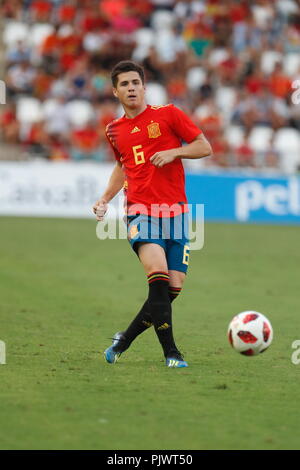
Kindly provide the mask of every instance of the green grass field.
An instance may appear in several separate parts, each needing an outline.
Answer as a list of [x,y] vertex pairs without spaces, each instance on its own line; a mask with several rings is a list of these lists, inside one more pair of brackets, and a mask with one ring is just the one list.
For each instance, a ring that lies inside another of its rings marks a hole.
[[[300,239],[298,227],[206,224],[204,249],[191,253],[191,265],[183,292],[174,304],[175,337],[189,364],[187,370],[165,368],[160,347],[152,329],[144,333],[121,358],[116,365],[105,364],[102,352],[111,343],[110,339],[115,332],[125,328],[144,300],[147,289],[142,267],[126,241],[99,241],[95,235],[95,221],[88,220],[32,219],[1,217],[0,222],[0,339],[6,342],[8,364],[0,365],[0,449],[154,449],[300,449],[300,422],[299,401],[300,367],[291,363],[292,341],[300,339],[299,302]],[[232,350],[227,339],[227,327],[232,315],[249,308],[260,311],[271,319],[274,330],[274,342],[266,353],[256,357],[241,356]]]

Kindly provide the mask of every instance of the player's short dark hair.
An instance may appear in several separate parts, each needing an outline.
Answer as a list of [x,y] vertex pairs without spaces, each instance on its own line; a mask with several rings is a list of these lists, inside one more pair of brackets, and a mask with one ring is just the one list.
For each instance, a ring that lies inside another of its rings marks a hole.
[[116,64],[112,70],[111,74],[111,78],[113,86],[115,89],[117,87],[118,79],[118,75],[125,72],[134,71],[138,73],[140,77],[143,84],[144,84],[145,80],[145,76],[143,67],[135,62],[133,61],[127,60],[123,60]]

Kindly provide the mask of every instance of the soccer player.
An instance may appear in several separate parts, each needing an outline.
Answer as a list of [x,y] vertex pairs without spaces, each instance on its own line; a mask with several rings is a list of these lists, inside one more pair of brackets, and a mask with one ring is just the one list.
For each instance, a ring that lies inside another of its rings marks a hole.
[[[125,113],[122,117],[111,122],[106,129],[106,135],[115,155],[116,164],[104,193],[94,205],[93,210],[98,221],[102,221],[112,198],[124,187],[127,202],[126,206],[128,240],[138,256],[147,276],[149,291],[148,297],[140,310],[126,330],[115,334],[112,345],[105,350],[104,355],[107,362],[115,363],[137,336],[153,325],[162,348],[168,367],[188,367],[177,347],[173,336],[171,303],[179,295],[187,272],[189,257],[189,244],[187,230],[187,201],[185,191],[184,171],[181,159],[185,158],[194,159],[211,155],[211,147],[201,131],[186,114],[171,104],[160,106],[147,105],[145,98],[145,84],[143,67],[131,61],[121,61],[113,69],[111,75],[114,96],[120,101]],[[184,140],[188,145],[181,145]]]

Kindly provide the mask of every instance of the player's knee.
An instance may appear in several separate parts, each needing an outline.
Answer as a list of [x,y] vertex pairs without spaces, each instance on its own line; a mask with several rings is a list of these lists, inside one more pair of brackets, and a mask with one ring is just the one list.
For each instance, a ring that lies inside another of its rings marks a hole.
[[147,276],[151,275],[152,273],[161,272],[167,273],[168,272],[165,266],[156,264],[147,264],[149,265],[144,265],[144,268]]
[[169,281],[170,287],[178,288],[182,289],[186,276],[187,275],[183,272],[178,271],[174,270],[170,270],[168,271],[169,275]]
[[166,273],[168,274],[168,270],[167,265],[164,259],[163,258],[161,259],[147,259],[149,260],[143,262],[143,265],[147,275],[148,276],[153,273],[161,272]]
[[168,268],[164,249],[160,245],[152,243],[139,243],[137,247],[138,253],[141,263],[142,263],[147,275],[148,275],[154,272],[168,272]]

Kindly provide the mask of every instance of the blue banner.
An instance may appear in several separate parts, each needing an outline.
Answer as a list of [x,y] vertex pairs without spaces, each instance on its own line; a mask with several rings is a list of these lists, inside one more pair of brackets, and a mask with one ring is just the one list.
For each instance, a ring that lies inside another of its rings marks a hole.
[[296,224],[300,224],[300,176],[279,176],[247,175],[231,173],[196,173],[186,173],[186,182],[187,196],[190,204],[204,204],[204,210],[205,220],[254,223]]

